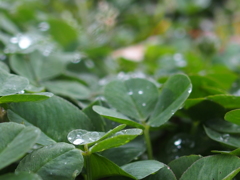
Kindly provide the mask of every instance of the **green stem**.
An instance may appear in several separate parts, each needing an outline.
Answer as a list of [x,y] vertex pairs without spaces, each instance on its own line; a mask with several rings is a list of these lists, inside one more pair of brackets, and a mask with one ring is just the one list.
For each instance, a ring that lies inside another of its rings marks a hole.
[[85,165],[87,173],[86,180],[92,180],[93,179],[92,176],[91,164],[90,163],[91,154],[88,149],[88,145],[84,145],[85,152],[83,154],[85,158],[84,157],[85,161]]
[[147,147],[148,159],[153,159],[152,148],[150,136],[149,131],[150,126],[148,125],[144,125],[145,127],[144,132],[143,132],[145,140]]

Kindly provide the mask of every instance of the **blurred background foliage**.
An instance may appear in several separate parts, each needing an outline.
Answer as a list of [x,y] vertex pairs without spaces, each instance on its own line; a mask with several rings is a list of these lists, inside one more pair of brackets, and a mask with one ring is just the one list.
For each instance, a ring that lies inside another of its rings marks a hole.
[[[180,156],[192,153],[204,153],[213,146],[218,148],[219,144],[215,144],[208,138],[199,124],[207,122],[208,127],[214,128],[212,121],[220,118],[222,123],[224,113],[233,108],[240,108],[239,98],[223,99],[219,96],[210,97],[214,95],[240,95],[240,81],[239,77],[240,69],[240,0],[231,1],[223,0],[97,0],[74,0],[70,1],[64,0],[53,1],[49,0],[0,0],[0,70],[5,70],[28,78],[31,84],[24,92],[32,92],[49,91],[66,98],[80,107],[84,108],[98,98],[101,93],[101,87],[113,79],[127,79],[131,77],[142,77],[152,79],[160,87],[170,74],[183,72],[189,76],[193,85],[193,90],[183,109],[176,114],[170,123],[163,127],[176,134],[164,134],[160,131],[152,134],[153,141],[159,142],[160,136],[161,144],[153,150],[168,154],[159,156],[169,158],[160,160],[167,162]],[[182,143],[181,149],[176,141]],[[181,124],[181,128],[177,128],[176,124]],[[163,151],[160,147],[166,147]]]

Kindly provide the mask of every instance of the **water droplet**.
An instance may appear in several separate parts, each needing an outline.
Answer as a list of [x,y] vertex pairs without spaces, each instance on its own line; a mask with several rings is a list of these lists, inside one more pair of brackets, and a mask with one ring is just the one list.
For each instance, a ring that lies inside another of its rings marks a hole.
[[100,139],[101,136],[100,136],[98,132],[92,132],[91,131],[90,136],[93,141],[98,141],[96,140]]
[[146,106],[146,103],[142,103],[142,106]]
[[32,43],[32,39],[31,41],[30,37],[24,35],[19,37],[19,40],[18,44],[21,49],[27,49]]
[[183,55],[179,53],[175,53],[177,54],[174,54],[173,58],[175,62],[178,67],[185,67],[187,64],[183,57]]
[[64,162],[64,164],[67,164],[67,162]]
[[138,94],[142,95],[140,94],[143,94],[143,92],[144,91],[140,90],[139,89]]
[[18,38],[16,37],[12,37],[10,40],[11,43],[16,44],[19,42]]
[[41,22],[38,26],[40,31],[47,31],[50,27],[50,25],[46,22]]
[[189,88],[188,91],[189,95],[192,91],[192,88]]
[[120,131],[115,134],[116,136],[119,135],[123,135],[125,134],[121,131]]
[[178,140],[174,142],[174,145],[178,146],[179,145],[183,142],[181,141],[183,140],[179,139]]
[[83,139],[75,139],[72,143],[75,145],[79,145],[85,142],[84,141]]
[[95,65],[93,61],[91,60],[87,60],[86,59],[85,64],[89,69],[92,69]]
[[170,168],[171,167],[167,166],[167,169],[170,170]]
[[73,173],[73,178],[77,177],[79,175],[80,171],[79,170],[75,170]]
[[130,91],[129,90],[128,95],[132,95],[133,93],[134,92]]
[[75,64],[79,63],[81,60],[81,55],[77,53],[78,54],[75,54],[72,61],[71,62]]
[[23,89],[22,91],[20,91],[16,94],[24,94],[25,92]]
[[226,142],[229,140],[230,136],[229,134],[222,134],[224,135],[220,136],[220,140]]

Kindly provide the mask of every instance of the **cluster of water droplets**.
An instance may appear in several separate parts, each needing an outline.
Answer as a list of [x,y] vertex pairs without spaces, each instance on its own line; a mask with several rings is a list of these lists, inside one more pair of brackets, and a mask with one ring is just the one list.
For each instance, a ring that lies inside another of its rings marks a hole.
[[165,150],[168,156],[169,161],[176,159],[184,155],[188,155],[192,153],[196,147],[195,141],[190,137],[184,134],[182,134],[174,136],[172,140],[168,143]]
[[69,133],[67,137],[69,142],[70,142],[75,145],[82,145],[91,143],[96,141],[100,139],[105,133],[101,132],[93,131],[89,131],[78,129],[76,130],[74,130]]
[[230,135],[228,134],[223,134],[223,135],[219,137],[219,140],[223,142],[228,142],[230,137]]

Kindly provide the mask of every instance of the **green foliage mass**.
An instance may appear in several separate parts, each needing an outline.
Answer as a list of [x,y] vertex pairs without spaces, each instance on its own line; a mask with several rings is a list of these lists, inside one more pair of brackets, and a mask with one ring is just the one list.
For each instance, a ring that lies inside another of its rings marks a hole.
[[83,180],[111,179],[118,180],[142,179],[150,180],[240,180],[240,57],[240,25],[239,21],[240,1],[206,0],[101,0],[97,1],[89,0],[60,1],[41,0],[0,0],[0,180]]

